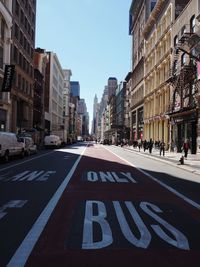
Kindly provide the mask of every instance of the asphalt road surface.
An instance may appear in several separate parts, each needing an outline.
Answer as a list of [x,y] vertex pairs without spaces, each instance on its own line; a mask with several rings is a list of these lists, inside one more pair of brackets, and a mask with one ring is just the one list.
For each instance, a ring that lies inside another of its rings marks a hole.
[[60,150],[48,151],[40,155],[25,160],[2,165],[0,171],[0,233],[1,237],[0,246],[1,250],[0,261],[0,266],[53,267],[68,266],[72,267],[127,266],[160,266],[164,267],[179,266],[195,266],[199,260],[200,246],[200,198],[198,193],[200,189],[198,181],[199,177],[160,162],[142,157],[119,147],[97,145],[90,143],[86,148],[86,144]]

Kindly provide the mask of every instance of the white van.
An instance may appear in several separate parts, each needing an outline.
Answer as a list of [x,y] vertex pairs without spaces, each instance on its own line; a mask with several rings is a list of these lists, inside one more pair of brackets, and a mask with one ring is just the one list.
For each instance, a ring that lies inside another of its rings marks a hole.
[[45,136],[44,141],[44,145],[46,148],[49,147],[57,147],[57,148],[61,146],[61,140],[59,136],[53,135],[48,135],[50,136]]
[[25,154],[26,155],[28,156],[32,154],[36,154],[37,152],[37,147],[35,143],[34,145],[33,139],[31,137],[27,136],[19,136],[20,143],[21,141],[24,144]]
[[1,132],[0,130],[0,157],[4,159],[5,162],[8,162],[10,156],[21,155],[19,156],[24,157],[25,152],[24,145],[19,139],[16,135],[15,133],[5,132]]

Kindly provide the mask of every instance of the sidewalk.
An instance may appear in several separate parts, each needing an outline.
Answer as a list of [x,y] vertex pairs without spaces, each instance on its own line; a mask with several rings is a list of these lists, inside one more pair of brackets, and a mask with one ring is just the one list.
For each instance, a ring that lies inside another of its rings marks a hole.
[[157,149],[153,148],[152,153],[151,155],[147,149],[144,153],[143,147],[139,152],[138,146],[137,148],[133,148],[133,146],[123,146],[124,149],[126,149],[134,151],[136,153],[138,153],[143,155],[146,157],[151,157],[155,158],[155,160],[163,161],[167,163],[168,164],[172,165],[185,170],[191,172],[195,174],[200,175],[200,154],[188,154],[187,159],[184,158],[184,165],[181,165],[179,161],[182,155],[185,155],[182,153],[171,152],[165,151],[165,156],[160,156],[160,152],[159,149]]

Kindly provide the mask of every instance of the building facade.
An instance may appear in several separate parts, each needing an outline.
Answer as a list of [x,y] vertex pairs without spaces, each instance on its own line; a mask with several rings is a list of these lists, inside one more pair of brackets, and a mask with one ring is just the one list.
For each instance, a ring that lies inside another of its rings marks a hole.
[[169,128],[169,118],[167,114],[168,108],[170,101],[170,92],[171,88],[167,81],[170,72],[172,52],[171,48],[172,28],[171,30],[173,19],[173,7],[171,1],[164,1],[158,0],[147,21],[145,24],[143,32],[145,39],[145,46],[144,81],[145,87],[144,96],[144,139],[150,140],[152,138],[154,142],[163,140],[166,144],[166,148],[168,146],[170,138],[169,137],[170,133]]
[[15,79],[12,87],[11,94],[11,101],[12,105],[11,116],[11,131],[16,132],[21,132],[25,130],[31,129],[33,126],[33,101],[34,93],[33,89],[34,79],[34,59],[35,37],[35,29],[36,7],[36,0],[23,1],[21,0],[14,0],[12,6],[13,23],[11,35],[12,40],[11,51],[11,64],[15,64]]
[[45,76],[47,60],[47,57],[44,49],[36,48],[34,54],[34,88],[33,109],[33,128],[37,130],[39,134],[38,139],[38,144],[41,144],[44,137],[45,124],[44,111],[44,107],[45,87]]
[[52,52],[47,52],[48,61],[47,64],[45,85],[46,83],[45,92],[45,118],[47,130],[50,132],[61,131],[63,131],[64,127],[63,120],[63,101],[64,79],[64,75],[60,63],[56,54]]
[[96,137],[97,131],[97,122],[98,124],[97,118],[98,104],[98,100],[97,95],[95,95],[93,105],[93,116],[91,130],[91,134],[95,137]]
[[108,80],[107,84],[108,92],[108,101],[114,94],[115,96],[115,93],[118,83],[116,78],[114,77],[109,77]]
[[130,137],[133,142],[139,139],[143,139],[144,125],[144,119],[143,121],[144,113],[144,66],[145,62],[144,57],[145,59],[144,52],[144,44],[145,42],[143,32],[145,24],[150,14],[155,7],[156,1],[144,0],[137,1],[132,1],[129,13],[129,33],[132,37],[132,71],[129,75],[130,80],[129,85],[131,86],[130,91],[129,105],[130,109]]
[[182,12],[177,14],[175,13],[175,21],[172,28],[172,35],[173,57],[171,77],[170,77],[169,81],[172,85],[173,90],[172,91],[169,111],[171,135],[174,145],[178,152],[181,152],[183,143],[187,138],[189,142],[192,155],[200,151],[200,119],[199,121],[200,114],[199,109],[200,81],[199,70],[200,48],[200,22],[199,24],[200,5],[199,1],[191,0],[193,1],[187,1]]
[[[3,80],[4,74],[4,69],[6,64],[10,64],[10,60],[11,38],[12,16],[12,0],[7,0],[9,1],[1,1],[0,4],[0,31],[1,35],[0,42],[0,87],[2,87]],[[11,131],[11,105],[10,92],[0,92],[0,131]]]
[[64,131],[66,131],[67,138],[68,138],[69,132],[69,111],[70,93],[70,79],[72,75],[72,73],[70,69],[64,69],[63,71],[64,79],[63,96],[63,117]]
[[78,81],[70,81],[70,91],[73,97],[77,97],[80,98],[80,85]]

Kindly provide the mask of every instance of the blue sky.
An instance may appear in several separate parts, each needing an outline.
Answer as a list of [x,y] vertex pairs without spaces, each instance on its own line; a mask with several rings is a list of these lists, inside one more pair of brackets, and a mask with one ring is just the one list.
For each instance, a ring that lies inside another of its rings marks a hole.
[[94,97],[96,93],[99,101],[100,101],[105,86],[109,77],[116,77],[119,81],[123,80],[131,68],[131,38],[128,33],[129,10],[132,0],[42,0],[37,0],[36,31],[36,47],[40,47],[56,53],[63,69],[71,69],[72,73],[71,81],[79,81],[80,85],[80,97],[85,99],[90,116],[90,120],[92,119],[93,105]]

